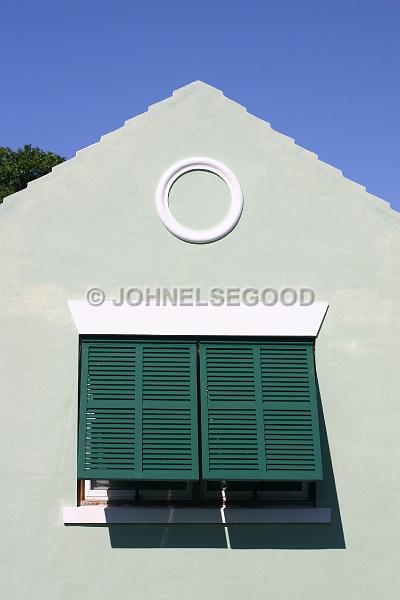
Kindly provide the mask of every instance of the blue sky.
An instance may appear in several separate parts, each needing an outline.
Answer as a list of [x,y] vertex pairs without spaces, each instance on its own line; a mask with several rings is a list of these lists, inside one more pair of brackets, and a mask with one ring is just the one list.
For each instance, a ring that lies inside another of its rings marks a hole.
[[0,20],[1,42],[0,145],[15,147],[28,143],[71,157],[79,149],[97,141],[101,135],[118,127],[127,119],[146,110],[147,106],[170,95],[174,89],[198,79],[222,89],[227,96],[241,103],[252,113],[270,122],[273,128],[295,138],[297,143],[317,153],[321,159],[341,169],[346,176],[366,186],[369,191],[389,201],[394,209],[400,210],[400,1],[286,0],[239,0],[138,2],[133,0],[65,0],[53,1],[1,0]]

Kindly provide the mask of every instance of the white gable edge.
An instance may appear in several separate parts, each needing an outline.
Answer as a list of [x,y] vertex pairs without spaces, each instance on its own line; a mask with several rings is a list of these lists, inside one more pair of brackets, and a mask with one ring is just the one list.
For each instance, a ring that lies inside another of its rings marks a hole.
[[106,301],[100,306],[93,306],[83,300],[69,300],[68,305],[77,330],[79,334],[108,335],[151,335],[174,336],[233,336],[317,337],[328,308],[328,304],[320,302],[307,306],[294,305],[289,307],[281,305],[269,306],[262,305],[250,306],[243,305],[237,306],[165,306],[145,305],[133,306],[126,304],[119,306],[114,305],[112,301]]

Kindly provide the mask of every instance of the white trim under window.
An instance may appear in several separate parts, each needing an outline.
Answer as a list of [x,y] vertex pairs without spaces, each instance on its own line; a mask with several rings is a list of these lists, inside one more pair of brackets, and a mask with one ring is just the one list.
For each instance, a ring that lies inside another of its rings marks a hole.
[[326,524],[331,522],[331,508],[235,508],[223,509],[203,507],[196,508],[176,507],[115,507],[93,506],[81,506],[79,507],[64,507],[63,512],[63,521],[65,525],[92,524],[101,524],[105,525],[116,524],[193,524],[207,523],[226,525],[242,523],[295,523],[299,524],[303,523]]

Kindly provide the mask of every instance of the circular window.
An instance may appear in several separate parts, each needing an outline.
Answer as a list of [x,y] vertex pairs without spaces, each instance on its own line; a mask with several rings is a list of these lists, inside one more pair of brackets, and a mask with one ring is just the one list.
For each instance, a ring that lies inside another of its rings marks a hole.
[[[162,222],[169,231],[182,240],[194,243],[207,243],[220,239],[229,233],[236,225],[241,215],[243,207],[243,195],[237,178],[229,168],[218,161],[208,158],[196,157],[183,160],[170,167],[161,178],[156,190],[156,207]],[[230,194],[230,206],[225,216],[216,226],[201,230],[197,230],[186,227],[174,218],[171,212],[169,204],[169,195],[171,188],[178,178],[191,171],[207,171],[220,177],[228,186]]]

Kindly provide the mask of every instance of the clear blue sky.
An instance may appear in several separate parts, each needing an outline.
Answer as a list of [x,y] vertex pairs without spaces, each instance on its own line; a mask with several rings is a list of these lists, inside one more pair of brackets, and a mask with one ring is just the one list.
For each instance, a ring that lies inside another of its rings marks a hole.
[[250,112],[270,122],[273,128],[295,138],[297,143],[317,153],[321,159],[341,169],[346,176],[366,186],[369,191],[389,201],[394,208],[400,211],[400,2],[384,0],[290,0],[221,0],[142,2],[131,0],[36,0],[1,0],[0,19],[2,49],[0,61],[0,144],[15,147],[28,143],[71,157],[79,149],[97,141],[101,135],[118,127],[127,119],[146,110],[147,106],[170,95],[174,89],[198,79],[222,89],[227,96],[245,105]]

